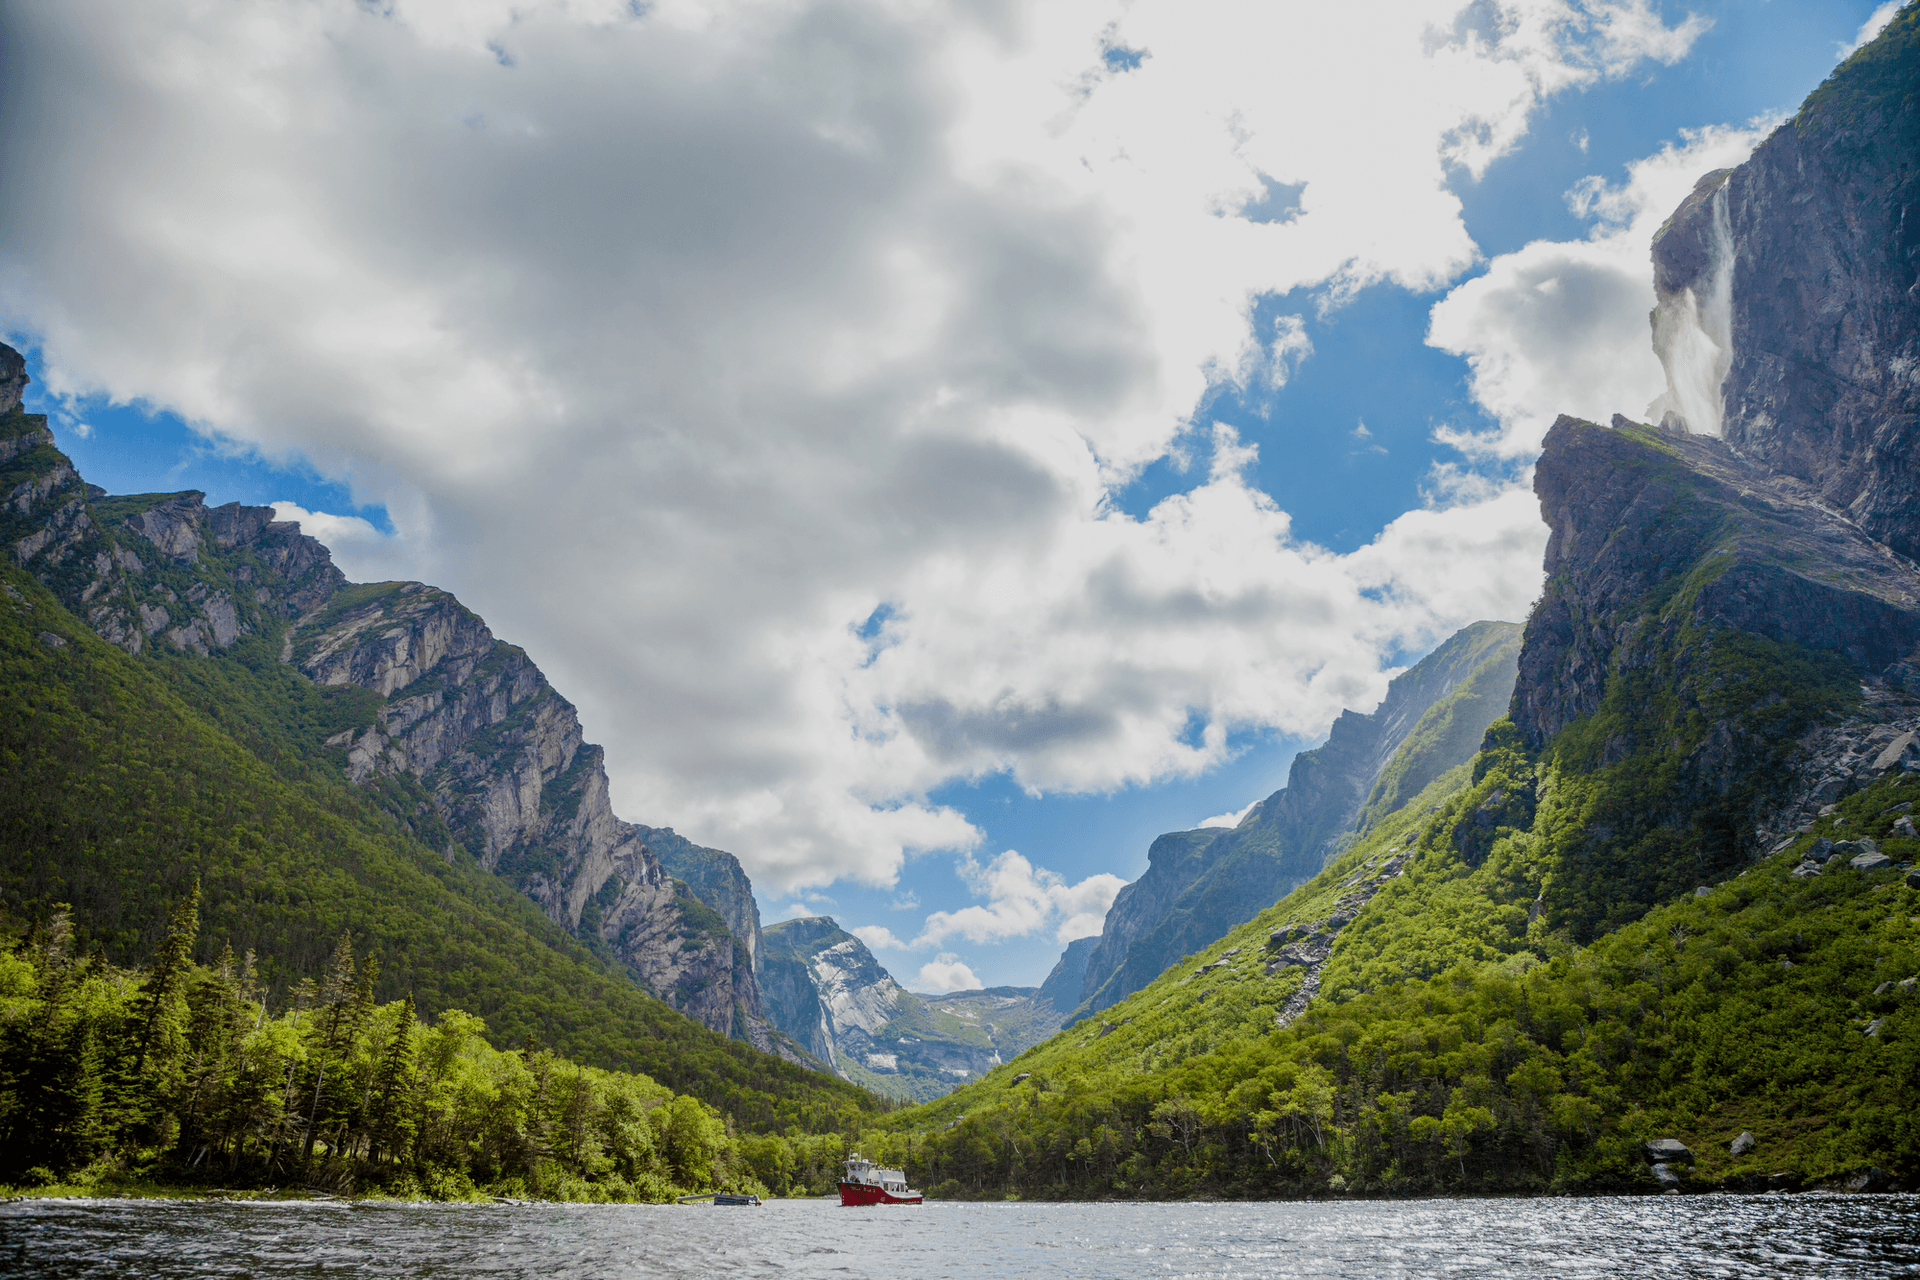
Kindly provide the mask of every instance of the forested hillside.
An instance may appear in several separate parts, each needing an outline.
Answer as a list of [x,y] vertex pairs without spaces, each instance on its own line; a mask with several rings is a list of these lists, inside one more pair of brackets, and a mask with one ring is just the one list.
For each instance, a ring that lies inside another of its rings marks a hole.
[[319,979],[344,931],[358,953],[380,959],[379,1001],[412,996],[423,1017],[458,1007],[484,1019],[499,1046],[536,1042],[588,1066],[644,1074],[713,1105],[747,1127],[840,1128],[872,1101],[854,1087],[709,1032],[638,989],[611,960],[596,956],[469,856],[448,856],[432,807],[404,775],[356,789],[344,777],[340,749],[323,745],[341,729],[365,723],[372,697],[358,687],[321,687],[278,662],[277,637],[245,638],[209,657],[163,652],[138,659],[100,639],[30,575],[4,566],[5,599],[0,601],[0,752],[8,784],[0,790],[0,894],[14,920],[44,920],[54,903],[71,903],[76,946],[119,966],[145,963],[162,934],[169,909],[200,882],[203,921],[194,958],[209,963],[226,947],[258,953],[258,982],[270,1006],[280,1008],[302,979]]

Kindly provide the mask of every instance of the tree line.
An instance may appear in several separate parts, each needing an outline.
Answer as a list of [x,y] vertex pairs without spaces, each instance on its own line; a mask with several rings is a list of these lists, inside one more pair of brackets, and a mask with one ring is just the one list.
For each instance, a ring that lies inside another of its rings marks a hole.
[[711,1190],[785,1193],[830,1190],[844,1145],[837,1134],[741,1133],[730,1116],[644,1076],[574,1064],[529,1039],[516,1049],[495,1048],[480,1016],[448,1009],[429,1025],[417,1015],[412,998],[377,1003],[378,956],[358,956],[344,933],[321,977],[300,982],[280,1009],[270,1011],[253,952],[195,964],[200,895],[196,887],[175,909],[149,965],[138,969],[113,965],[98,946],[82,955],[69,909],[57,906],[24,929],[13,926],[0,957],[0,1180],[16,1185],[145,1183],[455,1199],[493,1197],[655,1202]]

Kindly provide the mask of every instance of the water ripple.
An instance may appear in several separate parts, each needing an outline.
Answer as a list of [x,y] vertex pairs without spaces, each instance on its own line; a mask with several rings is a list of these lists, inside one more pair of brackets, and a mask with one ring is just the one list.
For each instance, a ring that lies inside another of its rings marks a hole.
[[771,1202],[762,1208],[552,1205],[509,1206],[121,1201],[29,1201],[0,1206],[0,1274],[21,1277],[507,1277],[548,1280],[576,1277],[875,1277],[884,1280],[1183,1277],[1401,1280],[1492,1275],[1578,1280],[1656,1275],[1666,1279],[1818,1276],[1827,1280],[1920,1275],[1920,1196],[1874,1195],[1216,1204],[929,1204],[918,1209],[847,1209],[822,1201]]

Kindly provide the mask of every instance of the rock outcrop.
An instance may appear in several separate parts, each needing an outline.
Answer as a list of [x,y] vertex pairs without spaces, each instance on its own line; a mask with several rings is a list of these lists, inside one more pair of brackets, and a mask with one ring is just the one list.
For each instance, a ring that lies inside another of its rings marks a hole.
[[1087,957],[1078,1017],[1089,1016],[1143,987],[1183,956],[1197,952],[1310,878],[1356,829],[1400,808],[1442,773],[1471,759],[1487,726],[1506,709],[1515,676],[1522,628],[1516,624],[1483,621],[1464,629],[1390,683],[1386,697],[1371,715],[1347,711],[1334,723],[1326,745],[1295,757],[1286,787],[1257,804],[1234,829],[1209,828],[1162,835],[1150,846],[1148,871],[1118,894]]
[[696,850],[670,831],[636,827],[613,814],[601,748],[585,742],[576,713],[522,650],[495,637],[483,620],[445,591],[418,582],[349,584],[323,545],[264,507],[206,506],[200,492],[113,497],[85,483],[57,447],[43,417],[18,410],[25,369],[17,352],[0,346],[0,432],[1,538],[16,561],[39,577],[102,636],[135,655],[161,648],[207,657],[249,640],[325,687],[354,686],[374,696],[367,715],[325,741],[352,782],[402,775],[419,783],[434,814],[400,814],[420,835],[438,832],[447,857],[467,855],[527,893],[552,920],[604,948],[646,988],[708,1026],[777,1052],[786,1044],[768,1021],[753,970],[759,927],[748,884],[731,856],[704,850],[717,871],[693,879],[732,912],[710,910],[699,892],[677,883],[646,842]]

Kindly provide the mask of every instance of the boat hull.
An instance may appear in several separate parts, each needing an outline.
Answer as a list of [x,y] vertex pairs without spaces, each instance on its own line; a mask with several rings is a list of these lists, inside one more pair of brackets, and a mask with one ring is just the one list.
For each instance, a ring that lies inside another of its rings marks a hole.
[[839,1188],[843,1206],[894,1205],[917,1205],[922,1203],[923,1198],[920,1193],[914,1192],[904,1196],[896,1195],[877,1185],[841,1182]]

